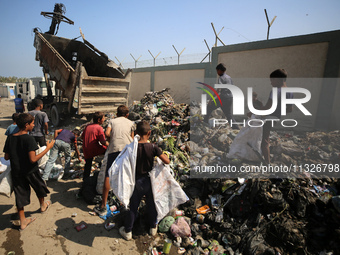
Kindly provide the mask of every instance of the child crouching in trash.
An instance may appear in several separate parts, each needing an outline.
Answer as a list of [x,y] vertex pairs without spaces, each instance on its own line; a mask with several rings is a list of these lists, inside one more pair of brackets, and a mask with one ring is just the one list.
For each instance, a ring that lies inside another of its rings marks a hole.
[[130,199],[130,209],[126,213],[124,224],[118,231],[125,240],[132,240],[132,230],[137,214],[138,207],[143,196],[146,195],[146,205],[149,217],[148,221],[150,226],[150,235],[154,236],[157,232],[157,213],[155,205],[149,173],[152,169],[155,156],[159,157],[165,164],[169,164],[170,162],[169,158],[163,153],[157,145],[147,142],[151,134],[151,129],[149,123],[145,121],[142,121],[137,124],[136,133],[140,136],[140,140],[138,142],[135,179],[135,185],[134,190]]

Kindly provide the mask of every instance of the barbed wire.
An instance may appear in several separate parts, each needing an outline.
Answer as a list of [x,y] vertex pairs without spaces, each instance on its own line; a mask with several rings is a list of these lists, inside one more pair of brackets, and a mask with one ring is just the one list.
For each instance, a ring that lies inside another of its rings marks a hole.
[[[193,54],[181,55],[179,60],[179,64],[181,64],[200,63],[202,60],[206,55],[206,53],[200,53],[196,54]],[[132,61],[133,62],[126,62],[121,63],[124,69],[125,68],[139,68],[150,67],[154,66],[154,60],[152,59],[149,59],[145,60],[140,60],[136,63]],[[174,65],[178,65],[178,56],[172,56],[170,57],[160,57],[156,58],[155,62],[155,66],[163,66]],[[209,62],[209,58],[207,58],[202,62]]]

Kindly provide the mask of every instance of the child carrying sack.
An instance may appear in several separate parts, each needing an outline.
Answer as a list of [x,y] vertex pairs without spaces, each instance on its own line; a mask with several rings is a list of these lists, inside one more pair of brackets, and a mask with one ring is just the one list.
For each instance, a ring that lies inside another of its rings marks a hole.
[[137,154],[138,140],[139,136],[136,135],[133,142],[125,146],[123,150],[118,156],[112,165],[109,170],[109,179],[110,185],[115,195],[123,204],[126,208],[129,206],[130,200],[134,190],[135,182],[135,176],[136,160]]
[[153,194],[156,208],[157,212],[157,220],[158,222],[170,212],[171,210],[179,205],[184,203],[189,200],[189,199],[178,183],[173,177],[170,172],[171,170],[170,166],[164,164],[157,156],[157,162],[151,172],[149,173],[151,181]]
[[[150,176],[152,188],[157,214],[157,220],[158,222],[171,210],[181,204],[189,200],[185,193],[170,173],[170,165],[164,165],[161,160],[157,157],[157,163],[149,174]],[[110,185],[115,195],[123,204],[127,208],[129,205],[130,199],[133,193],[135,185],[135,174],[138,142],[139,136],[136,135],[133,142],[125,147],[113,163],[109,170],[109,177]]]

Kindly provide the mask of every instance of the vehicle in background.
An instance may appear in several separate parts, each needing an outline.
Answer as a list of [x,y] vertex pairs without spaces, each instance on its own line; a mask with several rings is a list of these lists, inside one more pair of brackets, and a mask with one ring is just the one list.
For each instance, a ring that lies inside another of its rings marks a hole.
[[15,87],[16,87],[15,83],[0,83],[0,98],[4,98],[13,99],[15,98]]
[[[33,100],[34,98],[39,97],[43,97],[48,95],[47,89],[47,85],[44,77],[35,77],[23,82],[16,82],[15,95],[16,96],[19,94],[21,94],[23,100],[27,103]],[[50,81],[50,86],[52,90],[52,95],[55,95],[55,83],[54,81]]]

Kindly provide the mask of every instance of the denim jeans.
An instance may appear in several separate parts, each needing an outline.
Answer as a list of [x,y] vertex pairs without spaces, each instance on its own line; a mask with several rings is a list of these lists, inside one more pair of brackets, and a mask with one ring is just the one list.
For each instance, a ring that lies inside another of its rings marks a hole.
[[59,154],[59,152],[64,152],[65,156],[65,167],[64,174],[68,173],[70,169],[71,153],[71,145],[61,140],[57,139],[54,145],[50,151],[50,155],[45,167],[44,172],[42,178],[44,180],[48,180],[50,174],[53,167],[53,165],[57,159]]

